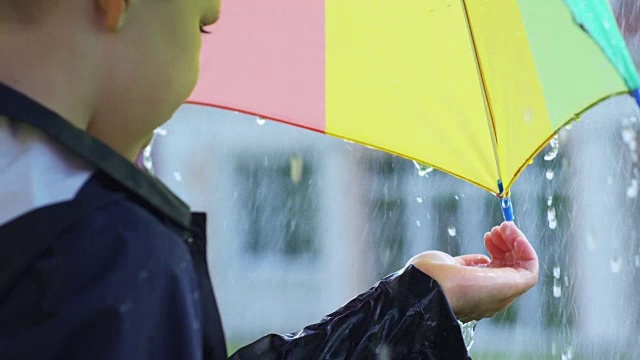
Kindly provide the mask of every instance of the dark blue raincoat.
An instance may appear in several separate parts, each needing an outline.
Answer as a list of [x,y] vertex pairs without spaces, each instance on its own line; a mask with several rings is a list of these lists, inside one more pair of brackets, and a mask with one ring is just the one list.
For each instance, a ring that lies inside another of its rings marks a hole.
[[[0,116],[34,126],[97,170],[72,200],[33,210],[0,227],[0,360],[63,360],[84,359],[98,360],[227,359],[225,340],[206,264],[206,219],[204,214],[193,213],[160,182],[144,173],[99,141],[74,127],[57,115],[34,101],[0,83]],[[388,277],[332,314],[299,332],[286,335],[268,335],[234,354],[231,359],[378,359],[388,354],[390,359],[468,359],[458,324],[438,284],[416,268],[410,267]]]

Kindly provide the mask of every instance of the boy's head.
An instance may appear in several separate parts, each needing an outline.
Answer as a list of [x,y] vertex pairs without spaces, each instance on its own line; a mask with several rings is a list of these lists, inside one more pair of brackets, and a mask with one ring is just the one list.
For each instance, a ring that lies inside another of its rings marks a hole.
[[197,80],[200,42],[200,26],[213,23],[218,18],[219,0],[0,0],[0,43],[6,52],[0,59],[0,80],[24,92],[57,111],[75,125],[86,129],[128,157],[147,139],[152,129],[168,119],[190,93]]

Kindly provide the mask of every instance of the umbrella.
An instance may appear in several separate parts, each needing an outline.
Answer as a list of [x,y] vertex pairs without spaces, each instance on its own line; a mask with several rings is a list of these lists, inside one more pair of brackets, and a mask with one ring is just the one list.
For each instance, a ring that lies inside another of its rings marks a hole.
[[188,102],[225,108],[291,124],[364,144],[437,168],[474,184],[501,197],[505,219],[513,219],[508,191],[524,169],[560,129],[596,103],[617,94],[632,93],[640,104],[638,76],[607,0],[405,0],[392,2],[380,0],[223,0],[220,21],[203,40],[200,80]]

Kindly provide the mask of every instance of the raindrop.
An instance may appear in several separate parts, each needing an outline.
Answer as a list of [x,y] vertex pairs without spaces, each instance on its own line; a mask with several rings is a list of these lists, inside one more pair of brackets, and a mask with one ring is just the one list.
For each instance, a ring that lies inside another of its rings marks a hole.
[[596,249],[596,242],[594,237],[592,233],[590,232],[588,232],[586,237],[587,247],[589,251],[592,251]]
[[544,155],[544,160],[549,161],[553,160],[557,157],[559,150],[559,140],[557,135],[549,142],[550,150]]
[[548,209],[547,216],[548,224],[549,228],[553,230],[557,228],[557,223],[556,212],[555,207],[551,207]]
[[256,122],[259,126],[263,126],[266,122],[266,120],[260,117],[258,117],[256,118]]
[[182,175],[178,172],[173,172],[173,175],[176,181],[181,182],[182,180]]
[[554,278],[553,287],[553,296],[556,298],[560,298],[562,293],[561,286],[559,279]]
[[636,133],[632,128],[628,127],[627,127],[622,130],[622,136],[623,140],[630,148],[631,149],[635,149],[636,143]]
[[457,195],[454,196],[455,200],[459,200],[459,196]]
[[421,227],[421,223],[418,219],[416,222],[416,225],[419,227]]
[[611,272],[614,273],[618,273],[621,271],[622,265],[622,258],[618,256],[617,256],[610,258],[610,264]]
[[567,130],[571,130],[573,125],[574,124],[569,124],[565,126],[566,131]]
[[416,197],[416,201],[419,203],[423,203],[423,198],[421,197]]
[[303,175],[303,170],[304,164],[303,157],[299,155],[290,157],[290,176],[292,183],[297,184],[301,182]]
[[154,130],[154,134],[157,135],[162,136],[166,136],[168,132],[167,131],[165,128],[159,127]]
[[640,189],[639,183],[637,179],[632,179],[630,184],[627,188],[626,192],[626,196],[629,198],[636,198]]
[[451,237],[455,237],[457,233],[457,232],[456,228],[452,225],[448,227],[448,233]]
[[559,266],[555,266],[553,269],[553,275],[555,279],[559,279],[561,274],[561,270]]
[[547,205],[550,206],[553,204],[553,196],[551,195],[549,195],[547,199]]
[[142,162],[144,167],[147,171],[150,174],[154,174],[153,161],[151,155],[151,151],[152,147],[151,143],[144,148]]
[[414,161],[413,162],[418,171],[419,176],[424,177],[428,177],[428,174],[434,170],[433,167],[431,167],[418,163],[420,162]]
[[554,177],[554,171],[552,169],[548,169],[546,172],[546,179],[548,180],[552,180]]

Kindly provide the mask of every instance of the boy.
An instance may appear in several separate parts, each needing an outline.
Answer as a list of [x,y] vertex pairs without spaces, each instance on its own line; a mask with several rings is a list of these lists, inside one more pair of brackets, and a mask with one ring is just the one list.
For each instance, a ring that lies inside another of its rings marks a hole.
[[[227,357],[221,324],[206,265],[205,215],[190,213],[188,207],[159,182],[136,168],[132,163],[157,126],[166,121],[190,93],[196,81],[201,28],[216,21],[220,2],[209,0],[0,0],[0,44],[11,54],[0,57],[0,359],[223,359]],[[396,358],[467,358],[467,354],[456,319],[471,320],[493,315],[535,284],[538,274],[538,258],[522,233],[512,223],[506,223],[484,236],[491,257],[470,255],[454,258],[440,252],[427,252],[414,257],[403,271],[393,274],[328,317],[295,335],[270,335],[240,350],[233,359],[373,358],[383,347]]]

